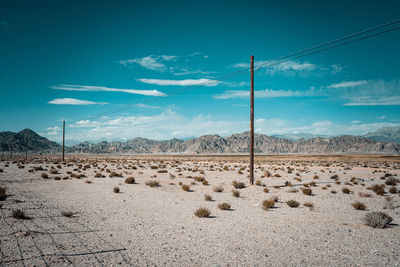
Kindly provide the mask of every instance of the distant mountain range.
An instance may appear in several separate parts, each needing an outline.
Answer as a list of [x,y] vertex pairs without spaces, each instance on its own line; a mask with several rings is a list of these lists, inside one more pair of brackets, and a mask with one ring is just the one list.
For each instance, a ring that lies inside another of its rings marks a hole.
[[[248,153],[249,149],[249,133],[246,132],[225,137],[216,135],[206,135],[194,138],[188,140],[174,139],[163,141],[157,141],[138,137],[127,141],[114,141],[110,142],[104,141],[97,143],[83,142],[66,148],[66,152],[73,153],[109,154],[165,153],[170,154],[223,154]],[[304,135],[300,139],[296,139],[293,135],[288,138],[269,136],[262,134],[255,134],[255,152],[267,154],[288,153],[382,153],[400,154],[400,127],[394,128],[383,128],[373,133],[370,133],[364,136],[371,136],[371,139],[363,137],[346,135],[337,137],[316,137],[304,138],[308,135]],[[58,144],[40,136],[31,130],[26,129],[18,133],[6,132],[0,132],[0,146],[3,151],[9,151],[10,145],[14,152],[34,151],[37,152],[60,152],[62,147]],[[386,142],[380,140],[397,140],[397,142]]]
[[25,129],[17,133],[7,131],[5,132],[0,132],[0,145],[1,151],[5,151],[10,152],[8,151],[18,152],[33,151],[38,152],[36,151],[47,152],[45,151],[52,152],[61,151],[61,147],[58,143],[51,141],[46,138],[42,137],[33,131],[29,129]]

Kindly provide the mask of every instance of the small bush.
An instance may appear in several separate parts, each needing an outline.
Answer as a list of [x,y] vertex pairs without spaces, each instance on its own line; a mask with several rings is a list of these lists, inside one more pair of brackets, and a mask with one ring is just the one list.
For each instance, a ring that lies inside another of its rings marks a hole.
[[366,214],[364,218],[364,223],[365,221],[366,225],[376,228],[384,228],[388,226],[392,221],[393,219],[387,213],[383,212],[370,212]]
[[6,189],[5,187],[1,187],[0,185],[0,199],[1,201],[5,200],[7,196],[6,195]]
[[240,191],[236,190],[232,190],[232,195],[235,197],[240,197]]
[[206,186],[210,185],[209,184],[207,180],[203,180],[205,181],[202,181],[202,184]]
[[114,187],[113,190],[114,193],[119,193],[120,191],[119,187]]
[[384,189],[384,185],[376,184],[372,186],[371,189],[374,192],[378,195],[382,195],[380,196],[384,195],[385,191]]
[[188,191],[186,192],[190,191],[190,186],[185,184],[183,184],[181,188],[182,188],[183,191]]
[[212,196],[208,194],[205,194],[204,196],[204,200],[207,201],[213,201]]
[[50,171],[50,174],[58,174],[58,171],[55,169],[50,169],[49,173]]
[[168,171],[166,170],[158,170],[157,173],[168,173]]
[[96,173],[94,177],[97,178],[104,178],[105,176],[100,173]]
[[200,218],[209,217],[211,214],[210,210],[206,208],[200,208],[198,209],[194,212],[195,216],[199,217]]
[[263,200],[262,204],[262,208],[265,210],[267,210],[273,207],[274,207],[275,203],[275,200],[271,198],[272,199],[264,200]]
[[312,189],[308,188],[303,188],[301,189],[303,193],[303,194],[308,195],[312,195]]
[[147,181],[146,184],[147,185],[151,187],[156,187],[160,186],[159,182],[157,181]]
[[312,202],[306,202],[303,204],[306,208],[307,207],[311,210],[315,209],[314,208],[314,206]]
[[262,184],[261,185],[261,180],[256,180],[255,183],[256,186],[261,186]]
[[220,203],[219,205],[218,203],[218,208],[222,210],[230,210],[231,206],[229,203]]
[[397,188],[394,186],[390,188],[389,191],[391,194],[396,194],[397,192]]
[[219,186],[214,186],[213,189],[214,192],[223,192],[224,189],[222,185],[217,185]]
[[365,210],[366,208],[365,204],[361,203],[363,202],[356,201],[358,202],[355,202],[351,205],[357,210]]
[[245,188],[245,184],[242,182],[233,181],[232,184],[234,188],[239,189]]
[[28,218],[22,210],[18,209],[12,211],[12,216],[17,219],[26,219]]
[[122,177],[122,174],[119,174],[115,172],[111,172],[109,176],[109,178],[118,177]]
[[42,173],[41,176],[42,178],[47,179],[48,178],[48,174],[46,173]]
[[135,178],[133,177],[130,177],[126,178],[124,182],[127,184],[134,184],[135,182]]
[[62,216],[67,217],[71,217],[75,214],[73,212],[69,211],[62,211],[61,214]]
[[268,193],[269,191],[269,189],[265,187],[264,190],[263,188],[264,193]]
[[298,201],[294,200],[288,200],[286,203],[289,207],[294,208],[298,207],[300,204]]
[[350,194],[350,192],[351,192],[349,188],[345,187],[343,189],[342,187],[342,192],[345,194]]
[[386,179],[385,184],[388,185],[393,186],[397,185],[398,181],[399,180],[394,177],[390,177]]
[[331,190],[332,195],[333,194],[336,194],[338,192],[335,190]]

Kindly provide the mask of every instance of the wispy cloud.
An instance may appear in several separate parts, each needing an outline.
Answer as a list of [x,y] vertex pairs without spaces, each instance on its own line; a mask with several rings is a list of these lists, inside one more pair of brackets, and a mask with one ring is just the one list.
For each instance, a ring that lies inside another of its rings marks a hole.
[[[254,94],[256,98],[268,98],[291,97],[300,97],[313,96],[317,96],[321,95],[321,92],[318,92],[312,88],[308,90],[304,91],[282,90],[272,90],[274,89],[259,90],[255,91]],[[212,97],[215,99],[225,99],[242,98],[246,98],[250,96],[250,94],[248,90],[227,90],[222,94],[218,94]]]
[[168,86],[172,85],[177,86],[188,86],[197,85],[201,84],[205,86],[215,86],[221,83],[220,81],[209,79],[192,79],[176,80],[172,80],[152,79],[147,79],[141,78],[143,79],[137,79],[137,81],[148,84],[159,85],[164,86]]
[[128,59],[119,61],[118,63],[130,69],[133,69],[138,66],[150,70],[160,72],[167,72],[177,76],[189,75],[198,74],[206,75],[211,74],[216,72],[213,71],[205,70],[200,66],[205,65],[204,61],[208,59],[208,56],[200,52],[195,52],[186,56],[160,55],[152,55],[146,56],[142,58]]
[[121,92],[125,93],[142,95],[149,96],[164,96],[164,93],[161,92],[157,90],[147,90],[127,89],[111,88],[102,86],[98,86],[78,85],[72,85],[63,84],[59,85],[50,87],[53,89],[59,90],[74,91],[95,91],[116,92]]
[[177,58],[177,56],[165,55],[161,55],[157,56],[153,55],[151,55],[141,58],[123,60],[119,61],[119,63],[125,66],[130,68],[137,64],[144,68],[155,71],[163,72],[167,70],[167,68],[164,62],[173,60]]
[[161,108],[159,107],[161,106],[156,106],[144,104],[139,103],[141,104],[137,104],[136,106],[142,108],[157,109]]
[[386,116],[380,116],[375,119],[377,119],[381,120],[386,119]]
[[327,86],[327,88],[341,88],[354,87],[363,85],[367,84],[367,81],[365,80],[362,80],[358,81],[346,81],[338,83],[337,83]]
[[[255,61],[254,65],[256,69],[257,68],[263,66],[265,67],[266,71],[266,73],[270,75],[279,74],[288,74],[288,73],[292,74],[296,72],[306,72],[311,71],[317,68],[317,65],[313,64],[309,62],[289,61],[284,62],[276,64],[273,63],[275,62],[267,61]],[[238,68],[249,68],[249,63],[240,63],[233,65],[233,67]]]
[[71,98],[56,98],[58,99],[54,99],[48,102],[49,104],[64,105],[87,105],[104,104],[109,104],[106,102],[96,102],[84,100],[77,99]]
[[369,96],[365,96],[361,97],[357,97],[351,98],[351,102],[343,104],[346,106],[395,106],[400,105],[400,96],[389,96],[385,97]]

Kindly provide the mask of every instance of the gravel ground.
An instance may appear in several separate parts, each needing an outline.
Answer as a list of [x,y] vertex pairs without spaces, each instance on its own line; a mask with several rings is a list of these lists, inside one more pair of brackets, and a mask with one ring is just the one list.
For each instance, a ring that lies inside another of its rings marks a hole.
[[[374,184],[383,184],[392,176],[395,180],[400,172],[400,159],[382,156],[366,157],[361,156],[313,157],[289,156],[257,160],[255,177],[261,182],[261,186],[249,186],[239,190],[241,194],[239,198],[232,197],[232,181],[244,182],[248,185],[246,164],[243,157],[157,157],[153,156],[129,157],[90,157],[76,156],[65,163],[57,162],[55,158],[32,158],[26,162],[10,161],[0,161],[0,185],[6,187],[8,196],[5,201],[1,201],[0,241],[1,255],[0,265],[17,266],[161,266],[316,266],[400,266],[400,193],[392,194],[388,192],[391,186],[386,185],[384,196],[379,196],[367,188]],[[393,223],[383,230],[366,226],[363,219],[369,211],[384,211],[393,218]],[[212,215],[207,218],[197,218],[193,212],[200,207],[208,208]],[[263,210],[261,202],[272,197],[278,198],[274,208]],[[29,218],[24,220],[13,218],[12,211],[21,208]],[[312,195],[304,195],[300,189],[313,180],[316,186],[310,185]],[[351,204],[358,200],[366,205],[367,210],[355,210]],[[301,203],[299,207],[291,208],[285,202],[291,198]],[[232,205],[230,210],[221,210],[216,206],[224,201]],[[190,177],[203,177],[209,182],[208,187]],[[157,180],[161,187],[148,187],[145,182]],[[135,177],[136,184],[124,184],[125,177]],[[188,193],[181,189],[180,182],[190,185],[191,189]],[[212,190],[215,185],[221,185],[225,190],[219,194]],[[73,217],[61,216],[62,211],[73,211]],[[210,202],[204,200],[204,194],[210,194],[214,200]],[[71,177],[71,173],[86,175],[80,179]],[[341,193],[344,186],[353,191],[349,194]],[[307,202],[313,202],[314,209],[303,206]],[[108,178],[112,172],[123,175],[119,177]],[[372,197],[360,197],[360,193],[370,193]],[[101,173],[106,178],[95,178],[95,173]],[[46,171],[33,170],[41,165]],[[117,185],[121,193],[112,192]],[[50,175],[47,179],[42,178],[43,173]],[[335,173],[340,184],[335,183]],[[293,186],[283,186],[289,181]]]

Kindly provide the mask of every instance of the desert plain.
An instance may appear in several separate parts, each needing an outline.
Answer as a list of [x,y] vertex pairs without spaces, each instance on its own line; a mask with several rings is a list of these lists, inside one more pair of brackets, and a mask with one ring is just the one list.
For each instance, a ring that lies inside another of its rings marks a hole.
[[[67,155],[64,162],[57,156],[23,156],[5,159],[0,162],[0,186],[6,189],[5,197],[0,202],[0,265],[5,266],[400,266],[400,185],[400,157],[388,155],[344,155],[258,155],[255,159],[255,184],[250,186],[248,156],[242,155],[187,156],[179,155],[145,155],[121,156]],[[367,214],[375,211],[384,212],[393,219],[382,228],[368,225],[365,219]],[[194,214],[201,207],[211,212],[200,218]]]

